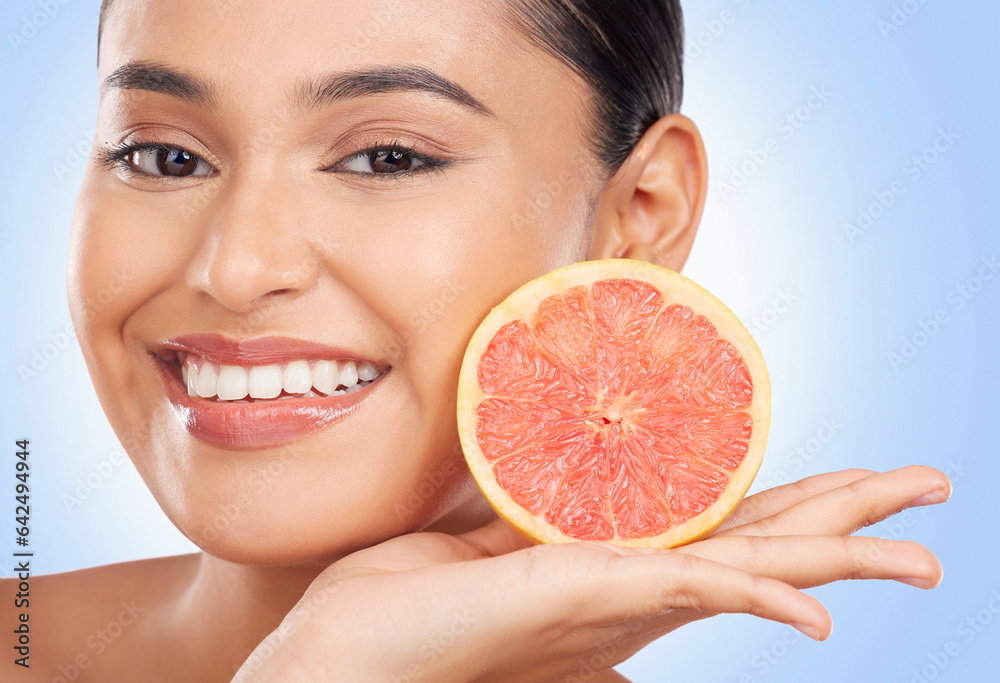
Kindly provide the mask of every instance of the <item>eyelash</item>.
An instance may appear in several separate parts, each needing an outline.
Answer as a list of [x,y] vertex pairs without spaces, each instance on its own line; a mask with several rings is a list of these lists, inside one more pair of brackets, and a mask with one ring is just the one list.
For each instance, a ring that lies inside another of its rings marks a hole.
[[351,154],[340,161],[337,165],[345,164],[355,159],[366,157],[374,153],[394,152],[400,154],[410,156],[422,162],[421,166],[408,170],[395,173],[370,173],[351,171],[342,172],[365,177],[374,177],[387,180],[391,178],[397,180],[403,180],[423,172],[432,172],[444,175],[444,168],[450,166],[452,162],[417,152],[415,148],[401,143],[397,138],[387,144],[376,139],[367,143],[365,147]]
[[[358,176],[375,178],[379,180],[387,180],[392,179],[400,181],[424,172],[444,173],[444,168],[450,166],[452,162],[417,152],[414,147],[402,144],[397,138],[388,143],[384,143],[377,140],[367,143],[365,147],[345,157],[334,166],[343,165],[358,158],[363,158],[376,153],[393,153],[410,156],[423,163],[419,166],[408,170],[392,173],[383,173],[348,171],[342,172]],[[155,140],[149,141],[115,144],[99,151],[97,155],[98,163],[105,168],[117,168],[133,176],[139,175],[164,180],[171,176],[155,176],[136,169],[128,160],[133,153],[144,151],[189,151],[182,147]],[[189,152],[193,157],[203,160],[197,155]],[[327,169],[323,171],[332,172]]]

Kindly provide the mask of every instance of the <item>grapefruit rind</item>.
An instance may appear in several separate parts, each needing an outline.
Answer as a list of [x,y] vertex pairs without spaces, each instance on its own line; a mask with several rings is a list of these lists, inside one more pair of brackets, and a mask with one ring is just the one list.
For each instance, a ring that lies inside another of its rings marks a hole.
[[621,546],[671,548],[702,538],[716,529],[746,495],[760,466],[765,449],[770,420],[770,383],[763,357],[751,334],[726,305],[698,284],[674,271],[643,261],[619,258],[579,262],[552,271],[521,286],[490,311],[471,338],[460,369],[457,413],[460,440],[467,463],[480,490],[499,516],[527,539],[536,543],[564,543],[577,541],[543,518],[524,509],[497,482],[490,462],[483,454],[476,435],[477,406],[487,397],[479,387],[477,370],[484,352],[501,327],[515,320],[529,320],[544,298],[578,286],[619,278],[643,281],[658,289],[663,297],[663,307],[680,304],[705,317],[715,326],[719,337],[731,343],[741,356],[753,381],[753,399],[747,411],[752,421],[752,431],[742,463],[729,474],[729,483],[719,498],[702,512],[658,535],[639,538],[615,537],[608,541]]

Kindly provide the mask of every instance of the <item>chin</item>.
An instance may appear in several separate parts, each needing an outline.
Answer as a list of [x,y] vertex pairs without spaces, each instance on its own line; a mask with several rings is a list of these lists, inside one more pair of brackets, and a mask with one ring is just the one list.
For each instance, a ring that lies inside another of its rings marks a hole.
[[169,519],[188,539],[208,554],[233,563],[264,566],[327,565],[343,556],[400,535],[422,529],[454,511],[476,491],[458,447],[448,450],[444,458],[421,467],[420,449],[409,448],[413,458],[400,459],[397,454],[408,452],[403,444],[376,444],[367,449],[338,446],[333,432],[326,438],[313,438],[292,449],[240,452],[201,444],[177,443],[134,460],[149,488]]

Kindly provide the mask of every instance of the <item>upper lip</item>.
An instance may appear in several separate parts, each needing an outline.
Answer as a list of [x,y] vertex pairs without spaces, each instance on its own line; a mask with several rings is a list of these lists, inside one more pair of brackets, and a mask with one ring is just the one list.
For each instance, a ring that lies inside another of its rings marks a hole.
[[152,350],[155,355],[166,360],[176,360],[176,352],[183,351],[197,355],[209,361],[223,365],[248,366],[278,364],[300,359],[317,360],[331,360],[352,359],[358,361],[366,361],[380,367],[381,363],[351,350],[284,336],[272,336],[243,339],[236,339],[213,333],[197,333],[173,337],[155,345]]

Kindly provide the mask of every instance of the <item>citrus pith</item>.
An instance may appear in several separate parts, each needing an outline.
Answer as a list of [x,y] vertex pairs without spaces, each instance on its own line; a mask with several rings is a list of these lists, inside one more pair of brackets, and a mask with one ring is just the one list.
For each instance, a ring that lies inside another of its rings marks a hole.
[[459,378],[458,425],[465,458],[482,492],[498,514],[525,536],[539,543],[599,539],[630,546],[673,547],[702,537],[716,528],[745,495],[759,467],[765,447],[770,418],[770,386],[765,363],[756,343],[736,316],[707,290],[676,272],[643,261],[610,259],[575,263],[553,271],[518,288],[488,314],[469,342]]

